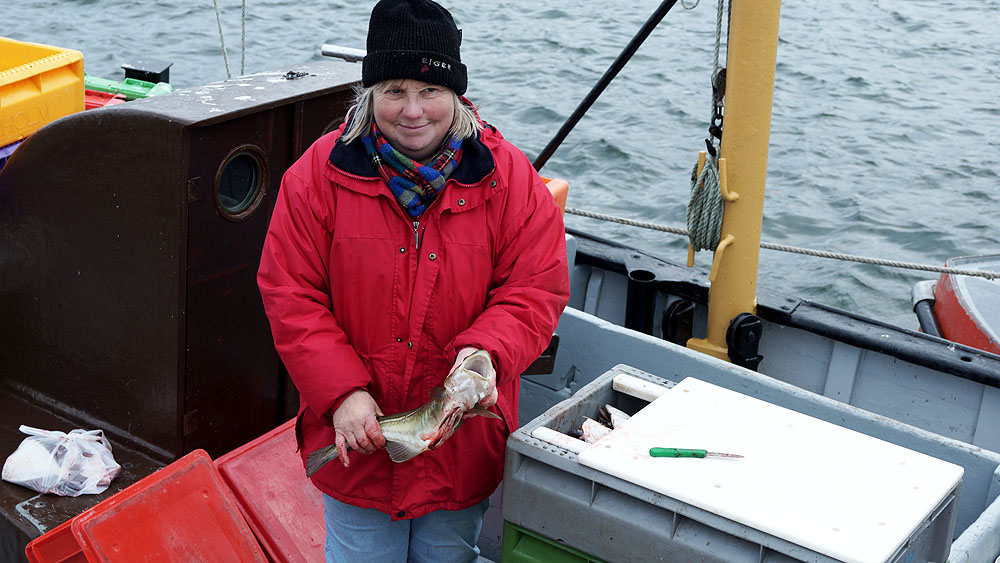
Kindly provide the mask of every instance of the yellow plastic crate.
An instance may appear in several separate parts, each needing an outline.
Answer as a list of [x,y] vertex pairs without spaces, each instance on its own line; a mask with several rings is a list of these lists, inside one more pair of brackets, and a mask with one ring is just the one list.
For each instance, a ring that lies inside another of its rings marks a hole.
[[66,115],[84,110],[84,71],[83,54],[79,51],[20,41],[0,37],[0,146],[4,146],[24,138],[48,123]]

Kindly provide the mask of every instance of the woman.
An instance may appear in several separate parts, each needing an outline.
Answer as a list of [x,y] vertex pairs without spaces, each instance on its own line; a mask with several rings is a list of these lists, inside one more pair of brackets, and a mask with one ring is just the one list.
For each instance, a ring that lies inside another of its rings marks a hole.
[[[569,294],[564,228],[554,200],[524,155],[481,119],[466,98],[467,74],[460,58],[461,33],[448,11],[431,0],[382,0],[372,10],[360,91],[341,129],[319,139],[285,174],[263,250],[258,281],[278,351],[300,394],[300,448],[303,455],[336,442],[342,464],[330,463],[311,477],[325,497],[328,561],[468,561],[477,558],[476,542],[489,497],[502,479],[505,438],[517,425],[519,375],[547,346]],[[474,416],[438,448],[396,465],[389,460],[375,416],[419,408],[460,360],[479,349],[488,351],[496,371],[495,389],[479,403],[500,415],[501,421]]]

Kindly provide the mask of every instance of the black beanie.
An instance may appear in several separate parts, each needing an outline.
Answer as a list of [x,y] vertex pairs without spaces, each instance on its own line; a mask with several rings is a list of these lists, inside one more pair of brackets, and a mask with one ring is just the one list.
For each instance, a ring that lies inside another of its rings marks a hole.
[[385,80],[396,79],[413,79],[450,88],[460,95],[464,94],[467,88],[467,70],[460,58],[461,30],[457,28],[451,15],[446,9],[431,0],[382,0],[372,9],[367,39],[367,54],[363,60],[362,85],[368,87]]

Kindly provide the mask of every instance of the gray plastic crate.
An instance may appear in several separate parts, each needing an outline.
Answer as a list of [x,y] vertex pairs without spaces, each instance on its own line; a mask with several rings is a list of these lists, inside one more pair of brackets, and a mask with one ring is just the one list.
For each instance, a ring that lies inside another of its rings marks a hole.
[[[502,504],[503,516],[505,520],[597,558],[612,561],[637,561],[776,562],[799,561],[823,562],[836,561],[827,556],[626,481],[579,464],[576,454],[532,437],[531,432],[542,426],[564,433],[578,426],[583,416],[596,417],[600,405],[611,404],[633,415],[645,402],[614,390],[612,384],[613,377],[623,373],[667,387],[675,383],[620,364],[581,389],[569,399],[559,403],[511,435],[508,441]],[[889,561],[947,561],[955,526],[958,490],[956,488],[928,517],[923,524]],[[872,415],[848,406],[848,412],[861,417]]]

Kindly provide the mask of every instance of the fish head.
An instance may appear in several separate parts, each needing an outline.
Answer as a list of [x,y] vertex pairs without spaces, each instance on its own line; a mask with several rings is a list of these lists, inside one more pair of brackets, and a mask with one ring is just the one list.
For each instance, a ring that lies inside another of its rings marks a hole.
[[469,356],[445,379],[444,386],[446,395],[450,401],[459,402],[464,410],[469,410],[485,397],[494,383],[496,375],[489,353],[484,350],[479,350]]

